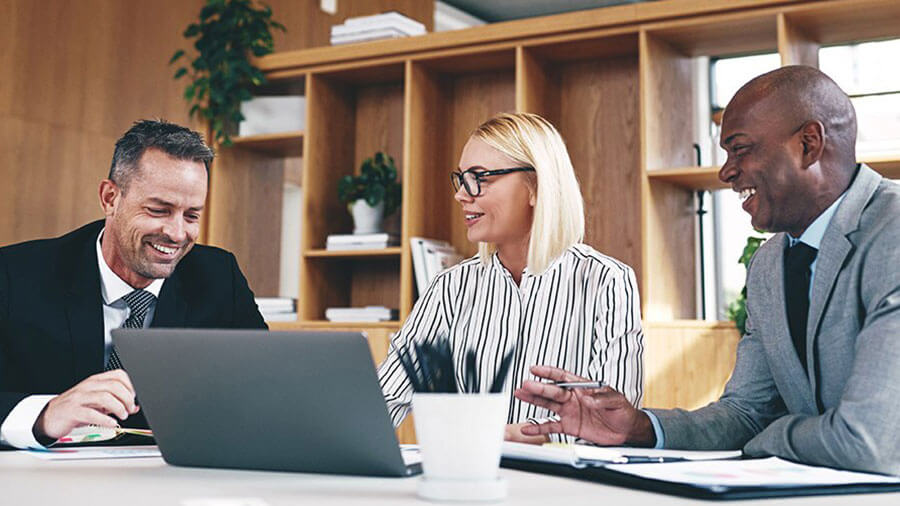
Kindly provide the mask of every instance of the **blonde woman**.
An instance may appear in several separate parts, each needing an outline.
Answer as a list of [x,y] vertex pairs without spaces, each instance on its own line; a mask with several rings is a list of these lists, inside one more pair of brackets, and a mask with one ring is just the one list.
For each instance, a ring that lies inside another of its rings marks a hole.
[[[477,391],[487,391],[505,353],[516,350],[505,391],[510,395],[506,439],[534,443],[546,441],[544,436],[525,436],[520,431],[522,424],[543,422],[551,417],[549,410],[522,402],[511,395],[515,387],[530,378],[530,365],[552,365],[613,386],[637,406],[641,402],[643,335],[640,321],[639,296],[632,268],[583,244],[584,226],[583,200],[564,142],[555,128],[539,115],[503,113],[478,126],[462,150],[458,170],[451,172],[451,182],[468,230],[468,240],[479,243],[479,254],[439,274],[415,305],[398,334],[392,340],[390,352],[379,368],[379,378],[393,423],[398,426],[409,411],[413,391],[398,358],[397,349],[448,336],[456,363],[457,381],[460,385],[465,377],[463,359],[468,348],[476,350],[481,384]],[[569,441],[569,436],[551,435],[553,441]]]

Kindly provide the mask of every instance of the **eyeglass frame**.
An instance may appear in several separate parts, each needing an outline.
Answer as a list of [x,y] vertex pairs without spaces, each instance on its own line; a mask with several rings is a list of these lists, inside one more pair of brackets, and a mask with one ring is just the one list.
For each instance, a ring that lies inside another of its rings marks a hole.
[[[451,171],[449,175],[451,180],[451,185],[457,193],[462,186],[472,198],[481,196],[482,192],[481,184],[487,177],[499,175],[503,175],[515,172],[535,172],[535,168],[527,166],[506,168],[502,169],[488,170],[480,166],[474,166],[464,171]],[[465,180],[466,173],[473,173],[477,187],[477,191],[474,195]]]

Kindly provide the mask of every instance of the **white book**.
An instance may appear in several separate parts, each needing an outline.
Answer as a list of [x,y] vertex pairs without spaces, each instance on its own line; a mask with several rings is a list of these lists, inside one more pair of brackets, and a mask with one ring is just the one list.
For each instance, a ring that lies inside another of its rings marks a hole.
[[369,243],[373,243],[393,241],[399,241],[399,236],[387,233],[375,233],[373,234],[333,234],[328,236],[326,242],[330,244]]
[[382,242],[380,243],[364,243],[342,244],[330,244],[326,245],[326,250],[331,251],[345,251],[368,250],[385,249],[397,244],[390,244]]
[[348,18],[344,21],[344,25],[360,27],[361,26],[379,26],[384,23],[388,22],[401,24],[413,30],[421,30],[423,34],[425,31],[425,25],[396,11],[389,12],[371,15],[354,17]]
[[261,312],[264,320],[268,322],[289,322],[296,321],[298,316],[296,312],[283,312],[275,313]]
[[427,289],[431,282],[438,273],[462,260],[462,256],[448,243],[444,241],[415,237],[411,237],[410,243],[417,289],[420,295]]
[[326,316],[328,315],[363,316],[378,316],[388,318],[397,310],[381,306],[368,306],[364,307],[334,307],[326,309]]
[[408,35],[393,29],[377,29],[358,34],[349,35],[331,38],[331,44],[336,45],[359,42],[407,37]]
[[388,321],[397,319],[399,315],[398,310],[389,308],[382,306],[368,306],[366,307],[332,308],[327,308],[325,312],[326,320],[338,322],[369,322]]
[[332,26],[330,34],[332,38],[351,36],[368,33],[373,31],[389,29],[404,35],[413,36],[424,35],[426,31],[416,29],[412,30],[408,27],[404,25],[392,22],[387,22],[376,26],[365,26],[361,27],[357,26],[339,25]]
[[257,297],[255,300],[260,311],[261,312],[267,312],[271,313],[282,312],[282,313],[295,311],[295,299],[289,298]]

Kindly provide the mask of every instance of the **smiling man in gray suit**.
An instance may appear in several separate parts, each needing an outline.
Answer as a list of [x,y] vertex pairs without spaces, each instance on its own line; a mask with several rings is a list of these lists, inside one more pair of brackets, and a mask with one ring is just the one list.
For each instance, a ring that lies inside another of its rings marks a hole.
[[[830,78],[812,67],[790,66],[759,76],[740,89],[724,112],[722,139],[729,156],[718,177],[743,195],[743,209],[751,215],[754,227],[778,233],[762,246],[749,265],[747,283],[748,329],[739,344],[735,369],[720,400],[695,411],[636,409],[619,393],[607,388],[590,391],[562,389],[545,383],[526,381],[516,393],[518,398],[558,412],[559,421],[523,428],[524,434],[566,433],[602,444],[629,444],[684,449],[741,449],[749,456],[773,455],[811,464],[900,475],[900,251],[900,186],[855,163],[856,116],[849,98]],[[558,381],[581,380],[560,369],[538,366],[531,370],[538,377]]]

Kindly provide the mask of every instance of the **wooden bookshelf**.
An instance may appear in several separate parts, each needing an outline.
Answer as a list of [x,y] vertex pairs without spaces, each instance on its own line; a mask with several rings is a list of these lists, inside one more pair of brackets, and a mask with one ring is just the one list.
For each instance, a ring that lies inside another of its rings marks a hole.
[[267,154],[272,156],[285,157],[298,157],[302,155],[303,131],[294,131],[284,133],[264,134],[249,136],[240,136],[232,138],[233,145],[239,148],[243,148]]
[[303,254],[308,258],[326,258],[333,259],[379,257],[383,257],[398,256],[402,254],[402,248],[398,246],[396,247],[390,247],[379,249],[353,250],[336,250],[316,249],[308,250]]
[[[300,136],[302,147],[303,234],[301,239],[299,321],[289,325],[273,323],[273,328],[355,329],[382,336],[378,356],[385,352],[388,337],[401,323],[347,325],[323,322],[326,307],[376,305],[399,308],[402,323],[414,304],[414,279],[409,241],[414,235],[446,240],[466,255],[475,254],[476,246],[467,242],[464,224],[446,174],[456,165],[463,144],[476,125],[502,110],[540,113],[558,126],[566,141],[586,201],[587,243],[634,266],[640,283],[643,315],[651,334],[647,356],[660,358],[661,376],[648,369],[647,394],[685,377],[692,356],[686,347],[681,368],[662,365],[668,337],[717,349],[697,354],[728,368],[722,357],[732,352],[737,332],[726,324],[687,324],[695,315],[695,224],[693,191],[726,187],[717,178],[718,167],[694,167],[695,120],[696,59],[777,50],[783,63],[817,65],[820,46],[900,36],[900,3],[895,0],[708,0],[664,0],[485,26],[406,39],[279,53],[259,59],[273,88],[301,90],[307,101],[306,129]],[[268,141],[241,138],[236,149],[224,150],[212,175],[210,241],[237,252],[253,288],[277,278],[278,258],[272,255],[270,218],[278,224],[280,199],[272,193],[284,174],[282,161],[298,153],[265,148]],[[403,186],[401,210],[388,225],[402,237],[400,247],[359,252],[331,252],[322,249],[329,234],[349,233],[352,222],[345,206],[336,199],[336,183],[341,176],[357,172],[360,162],[380,149],[394,156]],[[864,159],[887,177],[900,177],[900,156]],[[722,387],[719,372],[707,381],[698,373],[687,379],[708,393]],[[709,396],[681,391],[676,401],[689,407]]]
[[728,185],[720,181],[718,175],[720,167],[712,166],[707,166],[703,167],[690,167],[667,169],[648,171],[647,176],[652,181],[659,181],[669,183],[690,190],[716,190],[729,188]]

